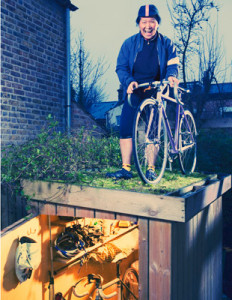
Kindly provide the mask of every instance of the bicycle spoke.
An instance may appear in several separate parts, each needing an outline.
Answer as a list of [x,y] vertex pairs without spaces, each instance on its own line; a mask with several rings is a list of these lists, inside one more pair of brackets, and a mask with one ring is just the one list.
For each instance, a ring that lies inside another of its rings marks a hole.
[[196,164],[196,128],[194,119],[192,115],[189,111],[185,111],[185,117],[182,118],[180,123],[179,138],[179,149],[180,151],[179,156],[179,160],[181,169],[184,174],[189,174],[193,172],[194,172]]

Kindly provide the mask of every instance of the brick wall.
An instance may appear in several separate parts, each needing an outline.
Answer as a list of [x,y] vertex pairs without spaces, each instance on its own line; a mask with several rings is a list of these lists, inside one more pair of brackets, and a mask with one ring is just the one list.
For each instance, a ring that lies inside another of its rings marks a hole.
[[73,131],[81,129],[82,127],[86,130],[89,131],[93,131],[93,133],[96,133],[102,135],[106,134],[106,130],[100,127],[97,123],[92,117],[92,116],[84,111],[78,106],[76,102],[72,101],[71,108],[72,106],[71,113],[71,127]]
[[54,115],[59,122],[61,130],[65,128],[66,64],[65,19],[65,8],[61,7],[55,0],[1,0],[1,36],[2,40],[1,67],[1,93],[2,117],[1,121],[2,145],[22,143],[24,141],[35,136],[46,123],[46,117],[50,114]]

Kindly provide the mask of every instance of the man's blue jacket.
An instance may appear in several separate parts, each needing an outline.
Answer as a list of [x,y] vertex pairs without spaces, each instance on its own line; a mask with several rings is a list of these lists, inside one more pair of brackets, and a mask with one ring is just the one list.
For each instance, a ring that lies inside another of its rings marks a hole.
[[[144,42],[145,42],[143,37],[140,32],[125,40],[120,50],[117,60],[116,72],[118,76],[119,80],[123,87],[123,99],[125,99],[126,95],[127,88],[131,82],[136,80],[133,77],[133,68],[138,52],[142,51]],[[176,48],[170,39],[163,35],[158,32],[157,43],[158,57],[160,68],[160,80],[166,79],[170,76],[178,77],[178,70],[179,58],[177,57]]]

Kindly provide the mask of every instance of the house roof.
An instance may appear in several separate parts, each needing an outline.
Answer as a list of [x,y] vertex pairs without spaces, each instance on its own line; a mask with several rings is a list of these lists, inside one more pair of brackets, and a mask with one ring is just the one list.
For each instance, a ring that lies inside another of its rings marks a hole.
[[68,8],[72,11],[75,11],[79,8],[77,7],[76,6],[72,4],[70,0],[56,0],[58,3],[66,8]]
[[92,115],[95,120],[105,119],[105,116],[108,111],[113,108],[117,105],[118,101],[105,101],[107,102],[102,102],[96,103],[91,106],[89,110],[90,114]]
[[[221,83],[215,84],[211,84],[210,90],[210,94],[220,94],[218,93],[228,94],[228,93],[232,94],[232,83]],[[187,82],[187,86],[190,90],[194,88],[194,87],[198,87],[200,91],[204,88],[203,87],[201,83],[197,81],[193,82]],[[180,86],[183,86],[183,83],[180,83]]]
[[226,93],[232,93],[232,83],[220,83],[218,84],[212,84],[210,90],[210,94]]

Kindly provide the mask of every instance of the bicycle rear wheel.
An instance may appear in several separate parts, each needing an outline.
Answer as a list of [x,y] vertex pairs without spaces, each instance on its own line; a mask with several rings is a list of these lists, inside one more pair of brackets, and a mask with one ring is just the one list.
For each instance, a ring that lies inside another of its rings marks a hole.
[[196,165],[197,153],[197,149],[196,140],[197,132],[195,122],[193,117],[190,111],[186,110],[180,121],[179,134],[179,161],[181,170],[183,174],[190,174],[194,172]]
[[[159,121],[159,116],[160,112],[156,103],[151,99],[145,99],[138,108],[135,118],[134,122],[133,131],[133,149],[135,164],[138,172],[141,178],[145,183],[154,184],[158,183],[161,179],[165,170],[166,166],[167,158],[167,133],[165,125],[162,114],[160,117],[160,124]],[[157,177],[153,180],[146,178],[146,172],[149,165],[155,165],[155,170]]]
[[[122,299],[125,300],[134,300],[139,298],[139,277],[137,271],[133,268],[131,267],[127,269],[123,277],[123,280],[122,280],[125,285],[124,287],[123,285]],[[133,296],[134,294],[135,296],[135,297]]]

